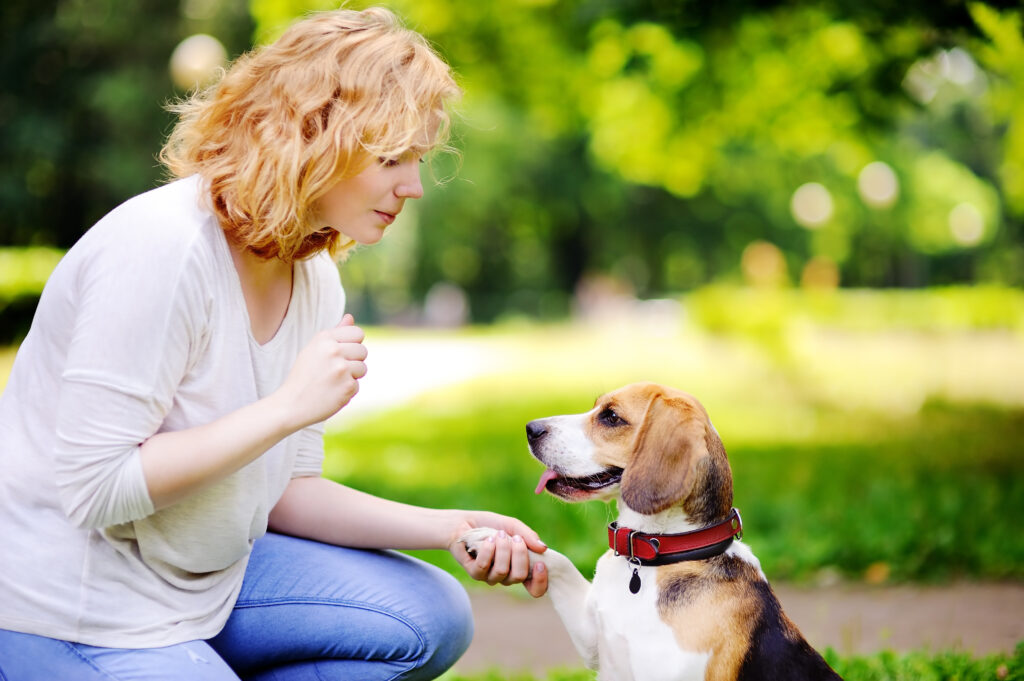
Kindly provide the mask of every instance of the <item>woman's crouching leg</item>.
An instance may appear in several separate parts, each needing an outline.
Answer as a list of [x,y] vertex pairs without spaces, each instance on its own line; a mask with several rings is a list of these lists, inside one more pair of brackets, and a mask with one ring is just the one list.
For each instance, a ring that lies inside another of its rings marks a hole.
[[266,681],[342,679],[434,679],[452,666],[468,647],[473,631],[469,598],[459,583],[445,571],[400,553],[342,548],[270,533],[256,543],[236,607],[223,631],[209,642],[243,679]]

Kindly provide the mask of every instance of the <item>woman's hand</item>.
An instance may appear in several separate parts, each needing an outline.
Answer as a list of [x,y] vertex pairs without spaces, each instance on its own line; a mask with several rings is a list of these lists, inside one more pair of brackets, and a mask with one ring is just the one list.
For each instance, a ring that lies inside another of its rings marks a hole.
[[[547,590],[547,573],[544,563],[539,561],[533,564],[531,570],[529,550],[542,554],[547,547],[533,530],[517,519],[486,512],[465,512],[451,537],[448,549],[470,576],[477,580],[493,585],[497,584],[510,585],[521,583],[532,596],[540,598]],[[475,557],[468,553],[465,546],[459,539],[466,531],[479,527],[492,527],[499,531],[479,548]]]
[[300,353],[293,365],[287,378],[277,392],[292,427],[296,430],[324,420],[335,414],[349,402],[358,391],[358,380],[365,376],[367,351],[363,344],[365,333],[355,324],[351,314],[347,314],[336,328],[319,332]]

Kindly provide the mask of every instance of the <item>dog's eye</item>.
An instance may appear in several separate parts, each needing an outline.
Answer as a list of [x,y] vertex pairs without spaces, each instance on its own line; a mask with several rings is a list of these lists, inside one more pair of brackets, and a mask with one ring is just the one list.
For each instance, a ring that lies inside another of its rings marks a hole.
[[603,424],[610,427],[617,427],[627,425],[629,424],[610,408],[606,408],[598,414],[598,420]]

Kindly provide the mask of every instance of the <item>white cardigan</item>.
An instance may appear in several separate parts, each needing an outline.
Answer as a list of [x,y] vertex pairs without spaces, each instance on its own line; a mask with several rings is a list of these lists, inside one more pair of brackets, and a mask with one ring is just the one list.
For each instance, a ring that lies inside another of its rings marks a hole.
[[0,409],[0,628],[108,647],[155,647],[214,636],[222,627],[236,599],[253,542],[266,531],[269,513],[291,478],[321,474],[323,424],[297,432],[230,477],[170,507],[155,512],[140,468],[139,445],[155,433],[206,424],[271,392],[282,383],[298,353],[316,332],[340,323],[345,300],[335,264],[324,254],[295,264],[292,296],[283,324],[273,339],[261,346],[253,338],[241,287],[224,234],[208,206],[208,194],[197,176],[167,184],[127,201],[102,219],[65,255],[45,287],[31,330],[20,347]]

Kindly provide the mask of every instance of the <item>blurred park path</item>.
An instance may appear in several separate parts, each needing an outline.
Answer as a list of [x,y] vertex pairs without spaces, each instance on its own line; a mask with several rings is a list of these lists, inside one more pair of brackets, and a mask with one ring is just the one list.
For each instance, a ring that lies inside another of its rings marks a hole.
[[[1018,642],[1024,640],[1024,584],[981,584],[961,582],[943,586],[906,586],[874,587],[858,585],[815,587],[773,586],[786,612],[816,649],[833,648],[842,655],[870,654],[889,649],[896,652],[961,650],[977,655],[1012,653]],[[529,671],[539,675],[552,668],[582,666],[547,596],[534,602],[520,588],[482,587],[470,589],[476,628],[475,640],[455,668],[462,673],[474,673],[497,667],[507,671]]]

